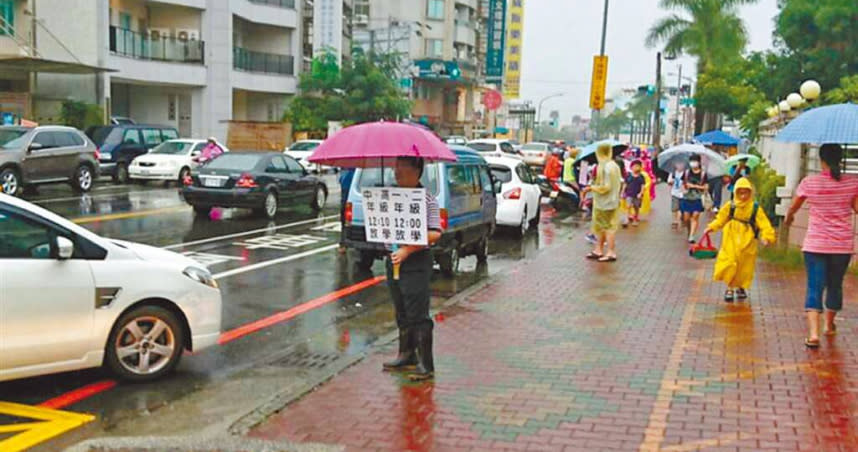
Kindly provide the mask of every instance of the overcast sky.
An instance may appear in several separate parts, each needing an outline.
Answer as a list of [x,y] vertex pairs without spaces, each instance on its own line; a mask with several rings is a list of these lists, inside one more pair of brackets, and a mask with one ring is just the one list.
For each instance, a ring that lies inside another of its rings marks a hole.
[[[593,56],[599,53],[602,13],[604,4],[602,0],[526,0],[521,97],[536,102],[543,97],[562,92],[564,97],[547,100],[543,106],[543,118],[547,118],[550,110],[560,110],[562,123],[568,123],[576,113],[589,118],[589,90]],[[658,19],[669,13],[658,8],[658,0],[610,0],[606,52],[609,57],[608,94],[625,87],[635,87],[642,84],[654,83],[655,73],[656,49],[647,49],[644,43],[648,28]],[[750,36],[749,50],[762,50],[772,47],[773,20],[777,13],[776,0],[759,0],[758,4],[742,8],[741,12]],[[683,75],[693,75],[694,60],[686,58],[664,63],[663,72],[667,86],[675,86],[677,78],[666,74],[676,72],[678,62],[683,64]]]

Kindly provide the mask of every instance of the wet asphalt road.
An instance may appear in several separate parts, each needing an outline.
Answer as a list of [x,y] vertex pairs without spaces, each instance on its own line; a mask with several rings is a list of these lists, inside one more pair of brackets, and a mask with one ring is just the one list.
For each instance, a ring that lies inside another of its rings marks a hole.
[[[223,292],[223,331],[227,331],[289,309],[372,277],[355,270],[352,257],[337,253],[339,189],[333,176],[326,177],[330,193],[326,209],[317,214],[307,206],[292,206],[272,221],[255,217],[247,210],[214,210],[210,219],[196,218],[175,187],[152,183],[145,186],[101,184],[88,195],[76,196],[64,186],[42,188],[24,198],[76,222],[102,236],[148,244],[183,253],[207,266],[218,280]],[[381,283],[224,345],[184,357],[175,374],[153,384],[121,385],[65,408],[99,415],[98,428],[88,430],[87,435],[110,434],[113,427],[142,416],[149,417],[194,392],[242,377],[247,370],[278,360],[288,362],[291,356],[310,356],[323,361],[325,356],[360,353],[378,337],[391,331],[393,316],[385,284]],[[546,207],[538,231],[532,231],[522,239],[502,231],[492,239],[488,264],[478,266],[474,257],[463,258],[458,277],[449,280],[436,273],[432,283],[433,303],[439,303],[475,283],[538,253],[554,240],[567,240],[569,230],[582,226],[568,214],[562,215]],[[90,370],[0,383],[0,400],[34,405],[89,384],[113,378],[103,370]],[[380,260],[372,270],[375,275],[383,274]],[[319,364],[310,359],[297,362],[298,366]]]

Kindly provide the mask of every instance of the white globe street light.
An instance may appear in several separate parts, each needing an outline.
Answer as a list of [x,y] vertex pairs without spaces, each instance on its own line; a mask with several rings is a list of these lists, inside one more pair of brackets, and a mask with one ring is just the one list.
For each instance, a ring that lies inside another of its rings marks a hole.
[[785,100],[781,101],[778,105],[779,110],[782,112],[789,112],[791,109],[790,104]]
[[771,107],[767,109],[767,113],[768,117],[773,118],[777,116],[779,112],[779,108],[775,106],[776,107]]
[[787,96],[786,101],[792,109],[796,109],[802,106],[804,99],[800,94],[796,93],[792,93]]
[[800,92],[803,97],[809,101],[815,100],[820,97],[821,91],[821,87],[819,83],[814,80],[808,80],[803,83],[800,88]]

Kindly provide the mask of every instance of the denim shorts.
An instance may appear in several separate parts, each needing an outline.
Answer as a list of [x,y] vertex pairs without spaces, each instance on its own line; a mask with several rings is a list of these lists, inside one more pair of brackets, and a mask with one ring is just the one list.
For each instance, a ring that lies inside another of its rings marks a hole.
[[828,254],[805,252],[804,257],[807,275],[807,290],[805,306],[806,311],[824,312],[822,310],[837,311],[842,310],[843,296],[843,281],[851,259],[851,254]]

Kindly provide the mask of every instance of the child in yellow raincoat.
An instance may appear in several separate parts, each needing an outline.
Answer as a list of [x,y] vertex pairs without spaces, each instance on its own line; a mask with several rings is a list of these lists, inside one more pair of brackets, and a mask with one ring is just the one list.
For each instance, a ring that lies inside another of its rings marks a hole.
[[643,171],[643,166],[641,160],[633,160],[630,165],[631,170],[625,180],[625,188],[621,203],[621,207],[623,211],[627,212],[627,218],[623,223],[623,228],[629,224],[636,226],[639,224],[641,215],[647,215],[651,209],[650,189],[652,184],[652,180],[647,173]]
[[714,221],[709,224],[704,234],[723,230],[721,244],[715,265],[713,280],[725,282],[728,286],[723,299],[728,302],[733,302],[735,298],[742,300],[748,297],[748,290],[753,280],[758,249],[758,239],[765,245],[775,242],[775,231],[765,213],[754,200],[754,187],[747,178],[741,178],[736,183],[734,189],[734,199],[723,206]]

